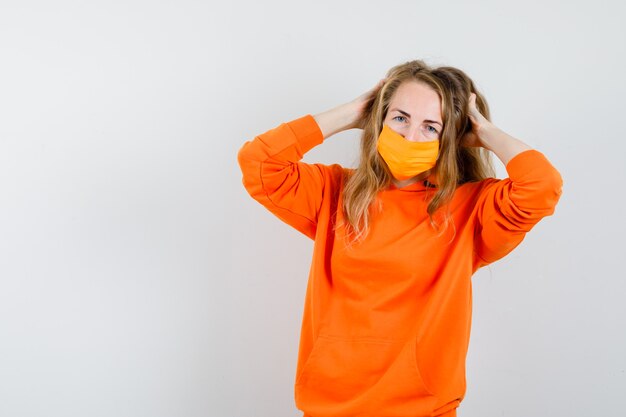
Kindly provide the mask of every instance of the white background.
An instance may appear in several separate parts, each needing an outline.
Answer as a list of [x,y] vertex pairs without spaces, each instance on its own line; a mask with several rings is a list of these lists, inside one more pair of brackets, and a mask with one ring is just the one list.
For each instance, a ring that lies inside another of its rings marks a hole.
[[[541,221],[516,251],[474,276],[474,315],[467,369],[468,390],[459,417],[620,415],[626,390],[626,291],[624,267],[625,98],[625,11],[621,1],[471,1],[243,1],[1,1],[0,13],[0,416],[151,416],[300,416],[294,405],[293,388],[301,315],[313,242],[279,221],[245,193],[236,159],[237,150],[247,140],[283,122],[338,105],[371,88],[392,65],[420,57],[432,65],[454,65],[468,73],[488,99],[495,125],[544,152],[564,177],[563,195],[554,215]],[[358,131],[340,133],[306,155],[306,161],[353,165],[357,157]]]

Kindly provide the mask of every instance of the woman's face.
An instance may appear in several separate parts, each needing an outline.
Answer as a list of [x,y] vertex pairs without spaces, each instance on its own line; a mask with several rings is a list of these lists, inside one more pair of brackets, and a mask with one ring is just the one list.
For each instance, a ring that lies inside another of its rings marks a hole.
[[425,84],[417,81],[405,81],[398,88],[391,99],[388,112],[385,117],[384,123],[408,140],[414,142],[424,142],[439,140],[443,128],[441,112],[441,101],[438,94],[431,88]]

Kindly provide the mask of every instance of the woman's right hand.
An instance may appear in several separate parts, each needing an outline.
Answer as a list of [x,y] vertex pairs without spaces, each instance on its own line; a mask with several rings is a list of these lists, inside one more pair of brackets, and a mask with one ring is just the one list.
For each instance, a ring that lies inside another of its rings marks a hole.
[[381,87],[382,87],[386,79],[381,79],[376,86],[349,102],[322,113],[315,115],[314,117],[320,128],[325,139],[339,132],[354,128],[363,128],[365,123],[364,113],[372,103]]
[[352,108],[352,110],[355,115],[355,120],[350,128],[356,128],[363,129],[365,122],[365,113],[367,109],[371,107],[372,104],[375,99],[377,94],[380,89],[384,85],[385,79],[381,79],[376,86],[361,95],[349,103],[348,103]]

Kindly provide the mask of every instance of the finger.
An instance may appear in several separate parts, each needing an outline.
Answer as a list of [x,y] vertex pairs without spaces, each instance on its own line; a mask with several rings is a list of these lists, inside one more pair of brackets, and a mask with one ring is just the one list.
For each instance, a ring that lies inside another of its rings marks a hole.
[[469,100],[470,109],[471,108],[475,108],[476,106],[476,95],[475,93],[471,93]]
[[469,115],[474,117],[475,120],[482,120],[482,115],[478,109],[476,103],[476,94],[472,93],[470,96],[468,107],[469,107]]

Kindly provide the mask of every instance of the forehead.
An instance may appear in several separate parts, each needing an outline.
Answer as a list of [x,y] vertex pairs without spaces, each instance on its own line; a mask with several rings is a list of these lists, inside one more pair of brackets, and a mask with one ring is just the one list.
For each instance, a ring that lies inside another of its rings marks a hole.
[[432,120],[441,120],[441,101],[437,92],[427,85],[423,83],[415,81],[404,81],[398,88],[390,100],[389,109],[398,108],[413,115],[423,118],[438,118]]

